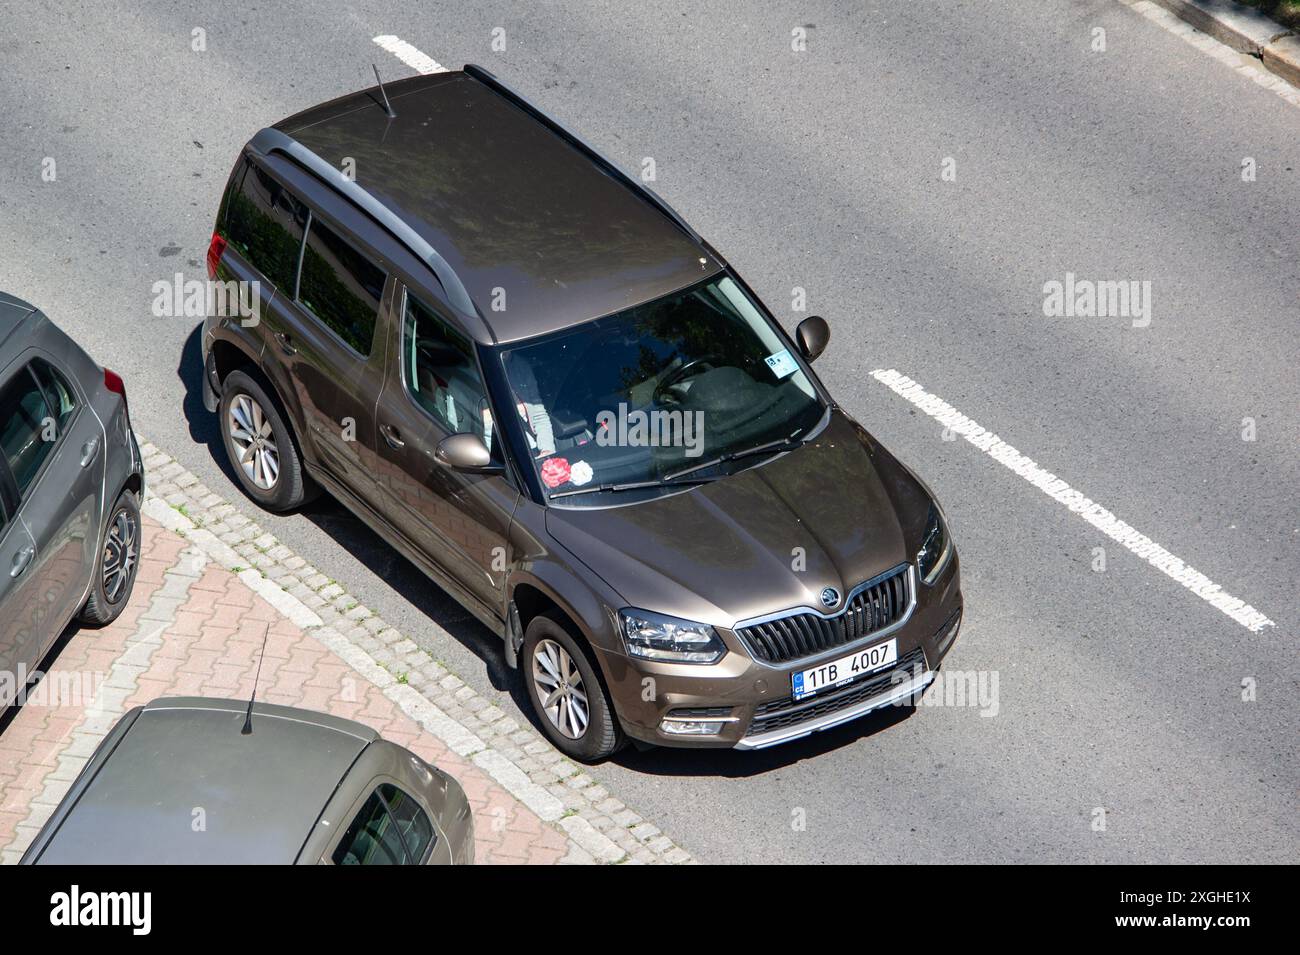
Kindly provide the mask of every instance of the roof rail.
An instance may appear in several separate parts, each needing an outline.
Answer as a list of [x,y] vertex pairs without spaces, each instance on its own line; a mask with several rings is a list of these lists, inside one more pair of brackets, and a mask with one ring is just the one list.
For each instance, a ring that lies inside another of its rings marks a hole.
[[622,171],[615,164],[577,134],[553,118],[486,69],[476,64],[466,63],[462,69],[465,74],[482,83],[550,128],[585,154],[613,178],[622,182],[642,198],[657,208],[672,221],[675,225],[696,243],[703,244],[703,239],[667,202],[651,189]]
[[456,272],[428,242],[365,189],[304,145],[276,128],[264,128],[255,135],[248,145],[262,157],[277,153],[300,166],[355,204],[428,265],[441,285],[452,307],[466,316],[482,321],[482,317]]

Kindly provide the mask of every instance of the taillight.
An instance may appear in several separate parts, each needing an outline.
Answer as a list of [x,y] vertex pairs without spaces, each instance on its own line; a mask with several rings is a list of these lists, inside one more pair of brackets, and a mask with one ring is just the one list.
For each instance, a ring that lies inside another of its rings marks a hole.
[[108,390],[121,396],[124,403],[124,407],[127,406],[127,400],[124,382],[120,376],[112,370],[104,368],[104,382],[105,386]]
[[214,232],[211,239],[206,259],[208,272],[210,279],[215,279],[217,274],[217,269],[222,255],[226,246],[226,240],[218,233]]

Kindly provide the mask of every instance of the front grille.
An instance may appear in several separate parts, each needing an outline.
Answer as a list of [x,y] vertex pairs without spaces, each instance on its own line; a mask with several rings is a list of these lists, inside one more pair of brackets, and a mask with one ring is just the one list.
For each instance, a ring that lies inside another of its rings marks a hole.
[[841,689],[800,701],[787,697],[757,706],[747,735],[752,736],[803,723],[854,705],[888,690],[896,683],[900,684],[925,671],[926,661],[923,649],[919,646],[901,658],[894,667],[860,680]]
[[829,618],[807,611],[740,628],[736,632],[756,659],[766,663],[780,664],[819,653],[857,641],[897,622],[906,612],[910,602],[908,565],[904,564],[857,592],[838,615]]

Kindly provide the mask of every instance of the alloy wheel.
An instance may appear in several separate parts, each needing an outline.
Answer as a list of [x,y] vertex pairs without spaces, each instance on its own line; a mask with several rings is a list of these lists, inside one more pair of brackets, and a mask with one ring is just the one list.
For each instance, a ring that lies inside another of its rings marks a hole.
[[532,661],[532,677],[537,697],[541,703],[541,708],[553,725],[565,736],[571,739],[579,739],[585,734],[590,718],[589,704],[583,679],[577,666],[567,651],[558,643],[549,639],[541,639],[535,648]]
[[247,394],[237,394],[231,403],[228,415],[228,426],[230,438],[237,452],[238,462],[246,477],[257,487],[266,490],[273,488],[278,478],[280,467],[278,447],[275,441],[271,422],[257,401]]
[[112,518],[105,541],[102,565],[102,582],[104,595],[110,603],[116,603],[129,583],[136,565],[138,524],[126,508],[118,508]]

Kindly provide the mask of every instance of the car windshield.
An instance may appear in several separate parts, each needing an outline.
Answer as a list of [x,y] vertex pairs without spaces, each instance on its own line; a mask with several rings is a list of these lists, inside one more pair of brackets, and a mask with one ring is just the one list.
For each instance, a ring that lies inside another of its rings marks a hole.
[[513,404],[533,463],[548,498],[568,506],[607,506],[612,495],[632,491],[627,503],[717,477],[743,465],[727,456],[739,455],[756,464],[764,459],[758,448],[771,445],[773,453],[811,431],[823,415],[824,407],[801,363],[734,279],[723,275],[641,306],[501,350],[511,397],[497,407]]

